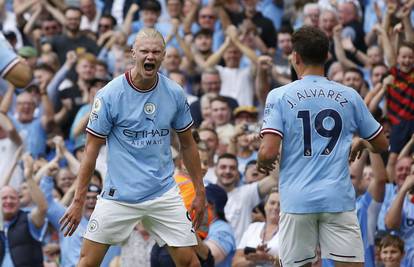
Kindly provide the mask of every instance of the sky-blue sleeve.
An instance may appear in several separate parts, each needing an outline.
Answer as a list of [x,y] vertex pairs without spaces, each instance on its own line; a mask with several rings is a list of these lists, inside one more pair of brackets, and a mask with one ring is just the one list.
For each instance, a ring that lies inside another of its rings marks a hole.
[[356,122],[358,129],[359,136],[369,141],[373,139],[381,132],[382,128],[382,127],[379,122],[376,121],[368,109],[368,108],[362,99],[359,95],[356,95],[355,100],[356,109],[355,112],[356,118]]
[[190,111],[190,107],[184,94],[184,91],[181,89],[182,90],[177,93],[178,98],[177,101],[177,110],[173,124],[174,129],[178,132],[183,132],[190,128],[193,124],[193,120]]
[[0,59],[1,57],[0,64],[0,77],[4,77],[13,66],[18,63],[19,59],[18,57],[8,42],[3,35],[3,34],[0,33]]
[[208,240],[214,241],[223,251],[226,255],[228,255],[234,251],[236,250],[236,245],[234,235],[229,225],[223,222],[217,221],[211,226],[211,228],[208,234],[207,239]]
[[262,128],[260,133],[262,137],[263,134],[270,133],[277,134],[283,138],[284,128],[282,116],[282,109],[281,94],[279,94],[277,90],[273,90],[268,94],[264,111],[263,122]]
[[95,136],[102,138],[106,138],[108,134],[109,134],[111,130],[113,125],[110,108],[110,96],[102,91],[106,89],[101,89],[103,90],[98,92],[95,98],[90,115],[89,120],[86,131]]

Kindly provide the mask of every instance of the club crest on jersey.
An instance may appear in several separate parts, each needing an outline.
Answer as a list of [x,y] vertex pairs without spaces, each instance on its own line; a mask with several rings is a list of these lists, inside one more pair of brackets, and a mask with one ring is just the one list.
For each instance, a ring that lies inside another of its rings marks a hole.
[[144,106],[144,113],[148,115],[153,114],[155,112],[156,108],[155,104],[153,103],[149,103],[151,102],[147,103]]
[[102,104],[100,99],[98,98],[97,97],[94,101],[92,109],[92,113],[93,112],[97,113],[101,108]]

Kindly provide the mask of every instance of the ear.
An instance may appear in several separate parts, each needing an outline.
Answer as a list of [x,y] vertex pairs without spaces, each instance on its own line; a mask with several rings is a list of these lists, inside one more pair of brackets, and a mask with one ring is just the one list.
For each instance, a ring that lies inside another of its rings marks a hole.
[[132,57],[135,61],[136,59],[136,52],[134,46],[133,48],[131,48]]

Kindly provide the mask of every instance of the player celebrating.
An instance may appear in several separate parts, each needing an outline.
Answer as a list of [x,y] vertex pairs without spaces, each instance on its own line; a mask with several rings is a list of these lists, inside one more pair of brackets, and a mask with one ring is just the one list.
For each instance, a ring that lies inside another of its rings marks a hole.
[[[283,267],[300,266],[309,266],[317,260],[316,247],[320,244],[322,258],[327,258],[335,261],[336,266],[363,266],[364,258],[360,229],[355,210],[355,193],[351,181],[348,166],[348,156],[354,132],[369,141],[371,151],[377,153],[387,149],[388,145],[380,125],[369,112],[362,99],[354,89],[342,85],[328,80],[324,76],[324,64],[327,58],[329,41],[326,35],[315,27],[303,27],[294,33],[292,37],[293,48],[292,65],[301,79],[271,91],[267,98],[264,114],[264,121],[261,133],[263,137],[258,156],[258,170],[263,171],[271,170],[279,152],[280,144],[282,144],[279,187],[281,202],[280,233],[280,260]],[[353,147],[351,152],[352,156],[363,147]]]
[[88,184],[94,168],[99,149],[106,141],[108,152],[108,172],[103,191],[89,222],[82,249],[79,266],[99,266],[109,246],[124,241],[132,231],[137,221],[141,220],[146,229],[151,233],[160,246],[166,244],[176,266],[199,266],[199,262],[193,248],[197,243],[190,218],[179,195],[179,191],[172,176],[174,168],[170,148],[171,128],[177,132],[185,165],[193,181],[196,193],[192,206],[194,217],[194,228],[198,227],[202,219],[205,205],[205,190],[202,182],[200,161],[197,147],[190,130],[193,123],[183,89],[175,83],[157,72],[165,55],[165,41],[159,32],[153,29],[143,29],[137,35],[131,54],[136,61],[135,66],[129,71],[113,80],[98,92],[93,105],[87,129],[86,155],[80,169],[77,188],[73,202],[61,220],[62,228],[71,236],[79,222]]

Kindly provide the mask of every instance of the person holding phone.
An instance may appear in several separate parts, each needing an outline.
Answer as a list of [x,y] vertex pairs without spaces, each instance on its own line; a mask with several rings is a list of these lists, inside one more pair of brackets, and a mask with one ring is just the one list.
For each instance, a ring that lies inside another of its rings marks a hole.
[[250,224],[242,237],[233,260],[233,267],[258,266],[264,267],[277,266],[279,261],[278,255],[279,247],[278,243],[279,241],[278,231],[279,227],[279,217],[280,207],[279,194],[277,189],[273,189],[265,199],[265,222],[257,222]]

